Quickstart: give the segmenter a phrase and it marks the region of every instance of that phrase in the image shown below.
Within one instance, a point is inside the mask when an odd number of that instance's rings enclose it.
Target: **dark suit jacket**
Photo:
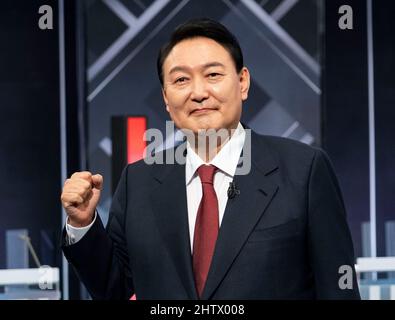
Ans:
[[[249,175],[238,175],[233,179],[241,193],[228,201],[220,229],[214,255],[202,299],[359,299],[359,293],[354,270],[352,289],[340,289],[338,280],[344,275],[338,272],[342,265],[354,266],[354,257],[352,241],[346,220],[345,209],[337,180],[327,157],[323,151],[288,139],[256,135],[252,133],[252,165]],[[93,297],[99,299],[128,299],[134,292],[138,299],[197,299],[194,282],[188,225],[185,178],[185,165],[172,164],[148,165],[141,161],[125,167],[114,196],[106,231],[99,217],[85,236],[77,243],[69,246],[63,245],[64,253]]]

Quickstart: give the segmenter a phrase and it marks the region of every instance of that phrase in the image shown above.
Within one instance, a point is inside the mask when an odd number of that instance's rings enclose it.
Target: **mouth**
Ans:
[[[199,115],[209,113],[214,111],[218,109],[215,108],[197,108],[193,110],[190,113],[190,115]]]

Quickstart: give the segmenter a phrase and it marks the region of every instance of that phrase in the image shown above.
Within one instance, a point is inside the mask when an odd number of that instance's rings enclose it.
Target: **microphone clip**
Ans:
[[[238,190],[236,184],[234,182],[230,182],[229,185],[229,187],[227,191],[228,199],[232,199],[236,197],[236,195],[238,195],[240,194],[240,190]]]

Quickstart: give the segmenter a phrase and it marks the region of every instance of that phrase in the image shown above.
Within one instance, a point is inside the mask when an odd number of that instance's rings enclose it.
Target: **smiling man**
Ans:
[[[163,63],[163,94],[166,108],[178,128],[187,128],[196,132],[201,129],[218,129],[223,128],[236,129],[241,117],[242,101],[247,99],[250,79],[248,69],[244,67],[238,70],[229,52],[220,44],[214,40],[200,36],[182,41],[172,48]]]
[[[138,299],[359,299],[359,294],[355,276],[353,247],[346,219],[345,210],[339,187],[328,158],[322,150],[286,139],[258,135],[241,124],[242,103],[247,99],[250,82],[249,70],[244,66],[242,52],[237,40],[223,25],[208,19],[199,19],[186,22],[175,30],[169,41],[161,48],[157,63],[164,101],[171,120],[187,134],[185,164],[147,164],[144,160],[125,167],[113,199],[106,231],[96,211],[103,179],[100,175],[87,172],[76,172],[65,182],[61,199],[68,216],[64,234],[63,252],[95,299],[128,299],[135,293]],[[252,161],[248,174],[238,174],[239,160]],[[221,131],[226,133],[224,139],[216,139],[213,145],[204,141]]]
[[[236,39],[224,30],[220,29],[216,30],[212,29],[211,39],[205,36],[206,32],[210,32],[210,28],[197,33],[192,37],[186,36],[192,29],[192,24],[187,28],[182,29],[173,36],[173,41],[167,46],[163,47],[158,60],[158,70],[167,111],[177,127],[182,129],[186,132],[191,132],[191,136],[187,134],[189,142],[195,142],[194,151],[199,155],[203,156],[204,152],[208,152],[204,160],[208,162],[219,152],[226,139],[221,140],[211,149],[211,145],[202,143],[194,138],[205,139],[205,130],[215,129],[213,130],[227,129],[229,138],[237,128],[241,117],[242,107],[242,101],[247,100],[250,81],[249,70],[244,67],[242,53]],[[184,41],[178,41],[181,37]],[[198,146],[204,148],[199,150]]]

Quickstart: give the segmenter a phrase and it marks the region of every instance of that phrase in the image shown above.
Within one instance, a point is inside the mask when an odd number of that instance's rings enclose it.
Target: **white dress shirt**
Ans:
[[[241,124],[239,123],[234,133],[221,149],[219,153],[208,163],[204,162],[191,147],[187,141],[187,150],[185,171],[187,199],[189,229],[191,248],[192,252],[193,246],[194,232],[196,217],[199,206],[202,196],[202,187],[200,179],[197,173],[197,169],[203,164],[216,166],[219,170],[216,171],[214,178],[214,188],[217,195],[219,212],[219,226],[221,224],[228,198],[227,191],[229,187],[229,183],[233,181],[233,179],[244,143],[245,139],[245,131]],[[96,213],[92,223],[86,227],[78,228],[72,226],[67,223],[66,228],[69,244],[73,244],[79,241],[87,232],[95,222],[97,213]]]
[[[187,141],[186,172],[186,183],[187,193],[188,215],[191,250],[192,252],[193,244],[195,223],[198,210],[202,196],[202,186],[200,178],[198,175],[197,170],[203,164],[216,166],[219,170],[216,171],[214,178],[214,188],[218,199],[219,219],[219,226],[221,224],[228,198],[227,191],[229,187],[229,183],[233,181],[233,179],[244,143],[245,137],[245,131],[240,123],[229,140],[225,144],[216,156],[209,163],[205,163],[195,152]]]

